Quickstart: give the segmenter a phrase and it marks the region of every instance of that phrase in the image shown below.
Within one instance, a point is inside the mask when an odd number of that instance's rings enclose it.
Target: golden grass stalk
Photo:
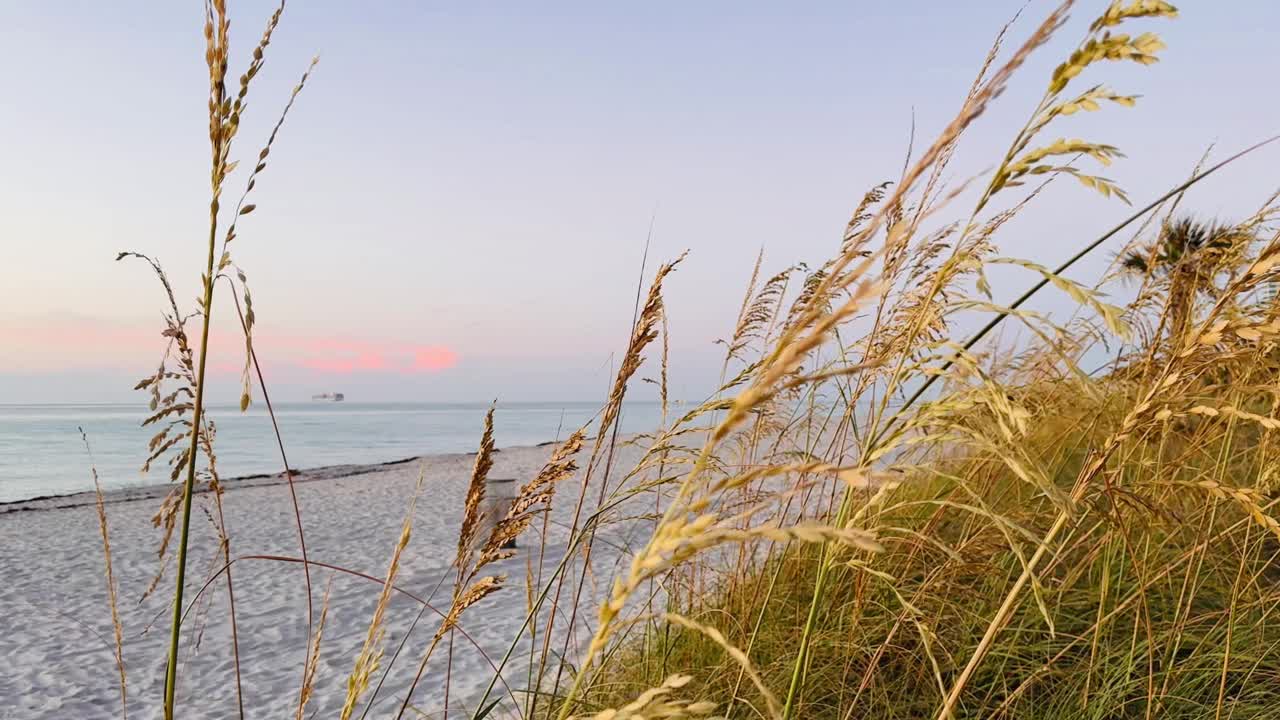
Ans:
[[[370,679],[380,666],[386,629],[384,623],[386,610],[393,592],[395,579],[399,571],[402,554],[409,543],[417,499],[421,493],[425,475],[425,467],[420,473],[414,492],[411,498],[401,532],[390,561],[374,612],[367,630],[365,640],[347,681],[347,692],[340,716],[341,720],[349,720],[363,694],[368,688]]]
[[[1278,264],[1280,243],[1272,242],[1262,249],[1246,271],[1228,285],[1195,330],[1187,333],[1182,351],[1169,357],[1140,398],[1128,411],[1119,427],[1091,456],[1078,475],[1071,496],[1072,505],[1077,504],[1104,470],[1110,457],[1119,450],[1121,444],[1138,432],[1142,421],[1161,422],[1165,419],[1155,408],[1168,396],[1182,390],[1195,375],[1204,371],[1205,366],[1192,364],[1196,355],[1215,345],[1225,324],[1217,318],[1233,298],[1264,281]],[[1034,581],[1039,563],[1049,551],[1056,538],[1072,518],[1070,511],[1063,509],[1039,542],[1036,552],[1025,563],[1022,573],[1005,594],[1003,602],[993,615],[980,641],[946,696],[937,714],[940,720],[951,718],[964,688],[993,645],[996,635],[1002,630],[1027,584]],[[1274,531],[1276,521],[1264,514],[1255,498],[1238,489],[1228,490],[1216,482],[1206,488],[1224,498],[1230,497],[1246,507],[1256,522]]]
[[[666,621],[703,634],[722,649],[741,669],[765,700],[770,718],[780,718],[782,714],[782,707],[775,695],[771,692],[745,652],[728,641],[722,632],[712,626],[703,624],[676,613],[665,613],[662,617]]]
[[[528,527],[535,516],[548,510],[558,484],[573,475],[579,467],[573,457],[581,450],[585,437],[584,429],[577,429],[555,450],[547,462],[535,477],[520,487],[505,516],[494,524],[489,535],[481,547],[475,567],[471,571],[472,578],[481,569],[494,562],[515,556],[515,552],[507,549]]]
[[[203,288],[200,303],[202,322],[200,347],[195,375],[195,396],[192,406],[190,445],[185,459],[186,477],[183,487],[181,517],[169,655],[166,669],[164,711],[166,720],[174,720],[174,714],[180,635],[180,618],[185,579],[191,505],[195,479],[197,452],[204,404],[205,374],[213,293],[214,258],[221,189],[227,170],[227,158],[230,148],[227,142],[224,113],[225,78],[227,67],[228,33],[229,25],[224,0],[211,0],[206,6],[205,34],[207,47],[206,56],[210,82],[209,113],[209,133],[213,158],[211,175],[212,197],[210,203],[206,269],[202,277]]]
[[[307,649],[307,657],[304,667],[304,674],[303,681],[299,694],[298,707],[295,716],[295,720],[303,720],[306,706],[312,696],[319,667],[320,650],[327,614],[332,583],[332,574],[326,584],[322,601],[320,615]]]
[[[128,720],[127,688],[127,675],[123,655],[123,628],[119,616],[117,587],[113,572],[112,555],[104,497],[95,465],[91,463],[91,470],[95,491],[95,505],[104,555],[106,586],[113,630],[114,650],[114,659],[118,673],[122,720]],[[91,453],[87,436],[82,428],[78,428],[87,452]]]
[[[406,693],[397,717],[402,717],[411,707],[412,695],[441,639],[455,627],[462,612],[499,588],[502,581],[494,577],[485,578],[469,587],[474,576],[477,534],[486,516],[486,511],[483,507],[488,473],[492,467],[494,450],[493,421],[496,402],[486,412],[481,440],[468,485],[454,563],[456,574],[450,609],[443,619],[421,661]],[[451,679],[451,673],[446,682],[445,704],[448,705],[448,689]],[[452,639],[449,652],[451,671]]]
[[[604,480],[599,483],[596,506],[598,512],[603,504],[608,490],[608,473],[611,466],[613,448],[617,437],[617,421],[630,381],[643,362],[645,349],[658,335],[657,325],[665,310],[662,292],[663,282],[687,256],[687,250],[672,261],[661,265],[654,275],[644,302],[633,323],[631,335],[608,398],[601,412],[592,451],[588,459],[569,530],[570,538],[578,535],[587,491],[608,436],[609,452],[605,462]],[[582,567],[571,602],[566,628],[575,628],[582,594],[591,565],[591,558],[595,535],[594,524],[583,529],[585,536],[582,543]],[[556,619],[567,574],[562,563],[555,579],[556,587],[549,616]],[[566,632],[560,656],[564,658],[568,654],[573,632]],[[551,633],[544,633],[543,662],[549,656]],[[559,663],[553,686],[558,688],[565,664]],[[637,299],[641,295],[637,287]]]
[[[877,291],[877,283],[863,280],[850,294],[849,299],[836,310],[826,315],[810,310],[797,326],[788,329],[760,370],[756,381],[735,398],[726,416],[713,431],[694,465],[681,483],[675,497],[643,549],[633,557],[631,568],[625,579],[617,577],[609,600],[601,606],[597,626],[573,683],[567,693],[557,717],[563,720],[568,717],[593,659],[604,649],[613,633],[615,622],[630,596],[646,579],[688,560],[704,550],[725,543],[761,538],[810,542],[835,540],[868,549],[876,549],[874,540],[859,532],[822,526],[762,527],[745,530],[719,525],[717,515],[705,512],[712,499],[700,494],[704,474],[711,460],[712,449],[768,395],[772,387],[799,368],[811,351],[820,345],[835,326],[852,315],[857,308]],[[853,284],[874,258],[866,257],[858,267],[841,277],[842,287]]]
[[[205,377],[213,296],[216,280],[231,260],[224,246],[235,237],[237,218],[253,211],[254,205],[238,204],[227,230],[221,259],[215,261],[222,193],[226,178],[238,164],[229,157],[237,133],[251,82],[263,65],[265,49],[269,44],[284,9],[283,0],[270,17],[246,72],[239,79],[239,88],[233,99],[227,89],[230,23],[225,0],[205,0],[205,57],[209,83],[208,130],[211,150],[209,224],[206,261],[197,311],[201,321],[199,353],[193,358],[183,327],[188,316],[181,314],[172,300],[172,289],[160,273],[173,308],[166,334],[179,343],[181,369],[177,376],[167,373],[163,364],[157,374],[137,387],[152,385],[153,400],[164,406],[144,424],[175,414],[180,418],[189,409],[191,420],[174,422],[152,440],[149,462],[177,444],[185,435],[169,433],[176,427],[186,427],[189,446],[172,458],[173,480],[186,473],[180,495],[167,498],[155,522],[166,530],[161,549],[162,560],[177,516],[181,516],[176,564],[177,568],[164,697],[164,717],[173,720],[176,689],[182,601],[186,576],[190,518],[198,452],[204,446],[212,463],[211,438],[205,435]],[[158,386],[165,377],[180,377],[187,385],[171,396],[161,399]],[[251,303],[245,320],[247,356],[252,354],[250,336],[253,314]],[[251,191],[267,153],[264,149],[244,193]],[[282,115],[268,143],[268,149],[284,119]],[[302,85],[298,85],[285,109],[286,114]],[[247,406],[247,367],[246,363],[246,392],[242,393],[242,409]],[[184,390],[189,401],[175,402]],[[246,303],[252,302],[246,292]]]
[[[514,556],[515,552],[508,549],[509,543],[519,537],[538,514],[546,512],[560,482],[572,476],[578,466],[573,458],[581,449],[585,436],[584,429],[577,430],[557,448],[536,476],[521,486],[504,517],[491,524],[490,531],[478,548],[474,548],[477,530],[484,522],[483,500],[488,473],[492,466],[493,440],[493,407],[486,414],[483,434],[464,504],[464,515],[455,565],[458,572],[450,607],[437,630],[405,697],[400,714],[411,708],[410,699],[434,650],[443,637],[456,627],[462,615],[470,608],[505,586],[506,574],[480,576],[481,571],[491,564]]]
[[[483,433],[468,486],[454,564],[460,581],[464,578],[471,569],[475,548],[476,535],[483,521],[486,510],[483,508],[488,472],[492,468],[494,447],[493,428],[494,406],[491,405],[485,416]]]
[[[574,720],[607,720],[645,720],[649,718],[661,718],[670,720],[706,717],[716,709],[715,703],[707,701],[683,702],[669,699],[672,693],[687,685],[692,679],[690,675],[676,674],[668,677],[662,684],[646,690],[629,703],[620,707],[607,709],[590,716],[577,716]]]

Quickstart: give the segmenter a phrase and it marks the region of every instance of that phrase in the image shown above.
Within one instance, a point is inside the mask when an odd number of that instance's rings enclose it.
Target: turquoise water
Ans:
[[[157,463],[148,475],[139,472],[146,455],[146,444],[157,428],[139,426],[148,413],[144,404],[131,405],[0,405],[0,502],[93,490],[91,468],[95,466],[104,489],[168,483],[168,466]],[[382,404],[319,401],[276,405],[276,414],[291,467],[298,469],[341,464],[369,464],[426,454],[474,451],[479,442],[487,404]],[[208,409],[217,427],[216,449],[220,474],[225,478],[280,471],[282,467],[266,408],[255,406],[242,415],[237,408],[226,406]],[[555,439],[588,421],[600,407],[593,403],[501,403],[495,415],[495,442],[498,447],[530,445]],[[620,424],[622,432],[649,431],[659,425],[660,407],[655,403],[627,403]],[[78,430],[83,427],[92,451],[92,462]]]

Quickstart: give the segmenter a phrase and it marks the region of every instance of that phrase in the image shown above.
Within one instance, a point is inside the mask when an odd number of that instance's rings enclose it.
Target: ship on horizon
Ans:
[[[327,400],[335,402],[339,402],[344,401],[345,397],[343,393],[320,393],[312,396],[312,400]]]

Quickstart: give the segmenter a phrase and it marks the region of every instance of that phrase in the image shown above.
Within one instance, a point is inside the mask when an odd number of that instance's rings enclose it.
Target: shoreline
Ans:
[[[412,462],[475,456],[476,451],[466,452],[429,453],[367,464],[339,464],[297,469],[290,468],[295,483],[304,483],[383,473]],[[45,511],[92,506],[97,502],[97,491],[88,490],[73,493],[45,495],[20,500],[0,501],[0,516],[22,512]],[[163,482],[105,489],[101,492],[106,505],[164,498],[177,483]],[[272,473],[257,473],[230,477],[222,480],[224,488],[228,490],[279,486],[289,483],[284,470]],[[557,439],[527,445],[519,445],[495,449],[494,453],[515,450],[544,448],[557,444]],[[194,489],[195,496],[209,493],[207,485]]]

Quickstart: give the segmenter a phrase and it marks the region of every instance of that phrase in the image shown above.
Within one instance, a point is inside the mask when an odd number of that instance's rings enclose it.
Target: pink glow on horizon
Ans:
[[[412,374],[436,372],[454,367],[458,362],[458,353],[445,346],[363,341],[334,338],[304,339],[299,343],[304,356],[299,363],[303,367],[320,372],[346,374],[357,372],[391,372]]]
[[[443,347],[428,347],[418,349],[414,356],[413,369],[418,372],[432,372],[453,367],[457,364],[457,355],[451,349]]]
[[[58,371],[74,369],[126,369],[152,373],[167,341],[160,336],[161,326],[151,327],[139,322],[125,322],[71,314],[52,314],[39,317],[0,316],[0,333],[8,340],[0,351],[0,371]],[[264,369],[273,368],[278,372],[292,368],[327,374],[378,373],[421,374],[438,372],[458,366],[458,352],[445,345],[297,334],[260,327],[255,334],[254,345]],[[210,372],[220,375],[240,374],[244,367],[244,340],[240,334],[214,331],[211,336]]]

